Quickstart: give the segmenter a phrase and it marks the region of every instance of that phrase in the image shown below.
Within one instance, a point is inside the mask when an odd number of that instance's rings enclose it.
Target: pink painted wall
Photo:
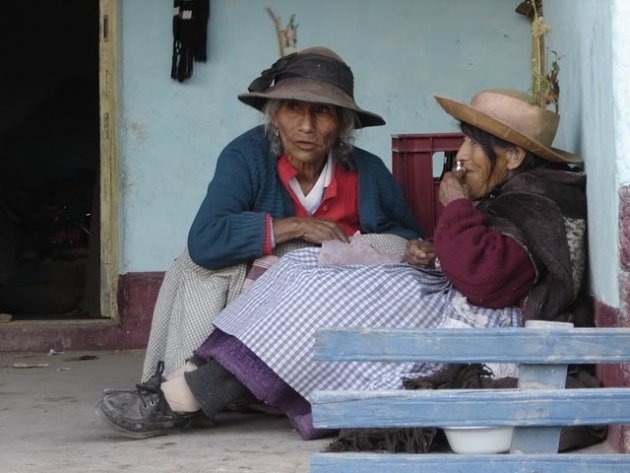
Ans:
[[[599,302],[595,303],[595,314],[597,325],[603,327],[630,327],[629,315],[630,299],[630,187],[626,186],[621,189],[619,195],[619,266],[620,270],[619,279],[621,309],[616,309]],[[603,365],[598,367],[598,376],[606,386],[616,387],[623,386],[630,386],[630,365]],[[609,431],[608,442],[618,451],[626,453],[630,452],[630,426],[611,426]]]
[[[143,349],[147,344],[153,311],[164,273],[160,272],[149,272],[145,273],[130,273],[120,276],[119,281],[118,297],[120,317],[119,321],[99,319],[79,321],[56,321],[35,324],[26,322],[0,325],[0,352],[21,351],[47,352],[51,349],[59,351],[86,350]]]

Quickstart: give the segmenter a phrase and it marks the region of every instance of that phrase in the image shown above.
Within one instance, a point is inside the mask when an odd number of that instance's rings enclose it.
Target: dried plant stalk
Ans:
[[[546,88],[544,82],[546,75],[546,66],[547,62],[545,40],[546,34],[551,30],[544,22],[542,14],[542,0],[538,1],[534,0],[531,2],[534,12],[533,18],[531,23],[532,45],[532,95],[533,99],[536,104],[542,104],[544,97]]]

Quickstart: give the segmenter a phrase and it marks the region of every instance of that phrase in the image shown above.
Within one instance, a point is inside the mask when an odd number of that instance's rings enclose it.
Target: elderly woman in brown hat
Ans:
[[[303,245],[316,245],[331,239],[345,241],[357,231],[366,234],[390,234],[405,238],[418,237],[417,226],[397,184],[381,159],[353,145],[353,131],[358,128],[383,125],[385,121],[378,115],[360,108],[353,98],[354,79],[351,69],[329,48],[315,47],[281,58],[252,82],[247,93],[238,96],[239,100],[263,112],[265,124],[249,130],[227,145],[218,158],[215,173],[189,233],[187,250],[167,272],[155,307],[142,377],[144,381],[152,375],[159,361],[164,361],[166,373],[181,365],[212,330],[212,318],[239,293],[249,265],[255,259],[269,255],[279,255]]]
[[[475,95],[469,105],[444,97],[435,97],[441,107],[460,122],[465,139],[457,155],[459,170],[446,174],[440,188],[439,199],[445,207],[434,236],[435,253],[442,270],[456,288],[473,304],[489,307],[503,307],[514,303],[523,308],[522,319],[572,320],[572,315],[566,312],[580,290],[585,258],[584,238],[586,225],[585,175],[579,168],[568,166],[580,162],[580,157],[551,147],[559,122],[558,114],[532,104],[528,96],[512,90],[497,89],[482,91]],[[425,256],[420,243],[408,243],[408,259],[412,261],[416,255]]]
[[[336,266],[318,264],[318,248],[306,248],[289,253],[264,273],[247,292],[224,309],[213,322],[216,328],[194,353],[192,369],[164,382],[159,369],[151,380],[135,390],[106,393],[97,409],[115,429],[130,437],[146,437],[191,424],[201,412],[211,417],[247,389],[265,403],[280,408],[305,440],[330,433],[313,429],[308,398],[314,390],[352,390],[401,389],[403,379],[433,375],[439,367],[430,364],[361,362],[319,363],[312,358],[315,333],[323,327],[374,327],[391,328],[520,326],[527,319],[571,320],[570,307],[580,289],[584,263],[585,204],[584,173],[567,165],[580,160],[575,156],[550,147],[559,121],[556,114],[531,104],[525,95],[503,89],[479,92],[469,105],[443,97],[436,97],[441,106],[460,122],[466,138],[456,157],[462,169],[446,174],[440,188],[440,198],[445,207],[438,222],[433,248],[421,240],[407,243],[406,263]]]

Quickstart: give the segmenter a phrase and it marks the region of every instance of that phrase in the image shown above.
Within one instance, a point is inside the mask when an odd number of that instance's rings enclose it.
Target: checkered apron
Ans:
[[[520,308],[491,309],[473,306],[455,289],[441,272],[433,270],[422,270],[406,264],[318,266],[318,248],[306,248],[289,253],[267,271],[240,297],[234,300],[214,321],[215,326],[239,339],[288,384],[306,398],[315,389],[371,390],[401,388],[401,378],[428,375],[438,369],[438,365],[406,363],[362,362],[318,362],[313,359],[312,352],[316,331],[321,328],[347,328],[360,327],[383,328],[496,327],[520,325]]]

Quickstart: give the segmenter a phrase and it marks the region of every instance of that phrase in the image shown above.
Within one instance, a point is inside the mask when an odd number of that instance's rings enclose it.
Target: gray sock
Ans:
[[[184,374],[186,380],[193,394],[201,406],[202,410],[207,417],[211,419],[227,405],[228,403],[239,399],[248,393],[247,388],[237,380],[235,376],[213,359],[193,370]]]

